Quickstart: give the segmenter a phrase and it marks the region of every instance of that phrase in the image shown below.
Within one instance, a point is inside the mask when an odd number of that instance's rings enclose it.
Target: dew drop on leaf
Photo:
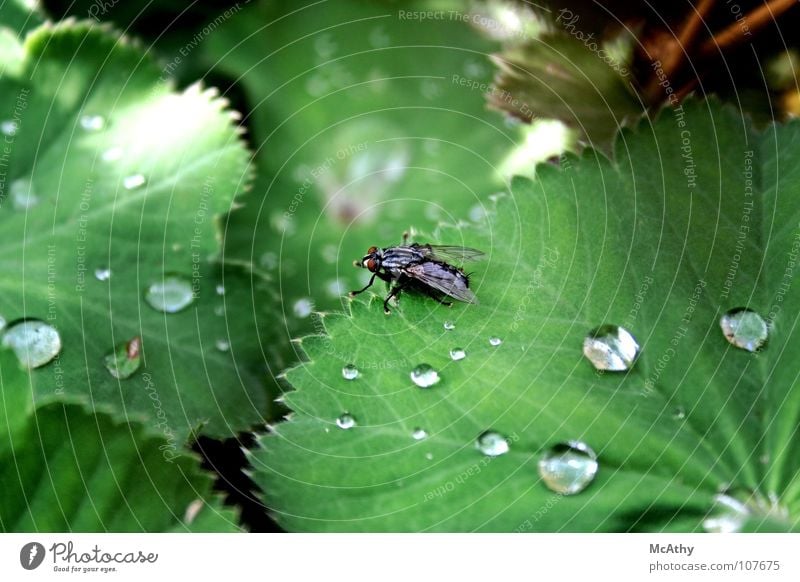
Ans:
[[[733,345],[738,348],[753,352],[757,351],[766,342],[768,335],[768,326],[764,319],[756,312],[745,308],[738,308],[729,311],[720,318],[720,325],[725,338]]]
[[[221,352],[225,352],[229,351],[230,347],[230,343],[227,340],[223,339],[219,339],[215,342],[215,346],[217,350]]]
[[[359,376],[359,372],[355,365],[349,364],[342,368],[342,375],[344,379],[349,380],[354,380]]]
[[[222,296],[224,295],[226,290],[225,289],[224,285],[220,284],[218,284],[215,289],[217,294],[218,295]]]
[[[14,209],[20,211],[28,210],[38,205],[40,200],[33,188],[32,182],[28,179],[21,178],[12,182],[9,188],[9,195]]]
[[[356,426],[356,420],[350,413],[344,413],[336,419],[336,423],[339,428],[347,430]]]
[[[39,320],[27,320],[13,325],[5,332],[2,342],[3,346],[13,350],[21,365],[29,369],[41,367],[53,360],[60,353],[62,346],[60,335],[55,328]]]
[[[538,463],[539,474],[547,487],[556,493],[564,495],[573,495],[581,492],[592,482],[597,473],[599,466],[595,452],[585,443],[573,440],[555,445],[546,451]]]
[[[585,337],[583,345],[583,352],[585,356],[597,370],[610,371],[625,371],[630,368],[639,352],[639,345],[631,334],[624,328],[614,325],[603,325],[593,330]]]
[[[704,530],[710,533],[735,533],[740,531],[750,514],[749,508],[743,503],[731,496],[723,494],[714,497],[714,504],[708,516],[702,523]]]
[[[502,344],[502,340],[498,337],[491,337],[489,340],[490,345],[495,347],[500,345]]]
[[[411,379],[419,388],[428,388],[436,384],[440,381],[440,377],[437,371],[427,364],[420,364],[413,369],[410,374]]]
[[[111,275],[111,270],[107,268],[99,268],[95,270],[95,278],[100,281],[106,281],[110,279]]]
[[[502,455],[508,452],[510,448],[507,440],[504,436],[497,432],[489,430],[482,433],[476,440],[476,448],[485,455],[493,457]]]
[[[427,431],[424,429],[419,427],[414,429],[412,433],[412,438],[415,440],[420,440],[425,439],[428,435]]]
[[[466,351],[461,348],[454,348],[450,350],[450,356],[453,361],[458,361],[464,359],[466,356]]]
[[[0,123],[0,131],[6,136],[14,136],[16,133],[19,127],[17,122],[12,120],[6,120]]]
[[[129,176],[128,176],[123,179],[123,185],[125,189],[132,190],[137,189],[143,186],[146,182],[146,178],[141,174],[134,174]]]
[[[129,378],[139,369],[141,362],[141,338],[137,336],[126,342],[120,344],[110,353],[105,356],[104,361],[105,367],[113,377],[120,379],[125,379]]]
[[[293,311],[296,317],[301,318],[306,318],[310,316],[313,310],[313,304],[310,299],[306,298],[302,298],[293,303]]]
[[[677,420],[683,420],[686,418],[686,414],[685,409],[681,406],[677,406],[673,412],[673,418]]]
[[[450,322],[449,320],[444,322],[443,326],[445,330],[450,331],[454,329],[455,329],[455,325],[451,320]]]
[[[99,115],[83,115],[80,119],[80,124],[81,128],[87,131],[93,132],[102,130],[105,126],[106,122],[105,118]]]
[[[145,300],[155,310],[166,313],[175,313],[181,311],[192,303],[194,299],[193,289],[190,282],[182,276],[176,275],[166,275],[163,280],[157,281],[148,286],[145,293]]]
[[[114,146],[104,151],[101,155],[101,158],[103,161],[110,162],[116,161],[122,158],[124,152],[122,148],[118,146]]]

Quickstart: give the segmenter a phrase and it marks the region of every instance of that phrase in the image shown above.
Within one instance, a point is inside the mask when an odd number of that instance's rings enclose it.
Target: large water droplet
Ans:
[[[489,430],[482,433],[476,440],[476,447],[479,451],[488,456],[499,456],[508,452],[510,447],[508,441],[504,436],[497,432]]]
[[[14,209],[22,211],[28,210],[36,206],[40,201],[33,188],[33,184],[29,179],[21,178],[12,182],[9,188],[9,194]]]
[[[451,321],[448,320],[443,323],[443,326],[445,330],[450,331],[454,329],[455,329],[455,324]]]
[[[112,376],[119,379],[126,379],[130,377],[139,369],[141,362],[141,337],[135,337],[129,341],[119,344],[112,352],[105,356],[104,363],[107,369]]]
[[[306,318],[312,314],[313,308],[313,304],[311,300],[307,298],[302,298],[293,303],[293,311],[296,317],[301,318]]]
[[[342,375],[344,379],[349,380],[353,380],[359,377],[359,372],[356,366],[352,364],[348,364],[342,368]]]
[[[347,430],[356,426],[356,420],[350,413],[344,413],[336,419],[336,423],[339,428]]]
[[[460,348],[454,348],[450,350],[450,356],[453,361],[458,361],[463,359],[466,357],[466,353],[464,349]]]
[[[80,125],[82,129],[93,132],[102,130],[105,126],[106,121],[104,117],[99,115],[83,115],[80,119]]]
[[[146,179],[144,175],[140,174],[135,174],[125,177],[123,180],[123,184],[124,188],[130,190],[137,189],[141,187],[146,184]]]
[[[169,313],[175,313],[180,311],[189,306],[194,301],[194,293],[190,282],[182,276],[176,275],[166,275],[163,280],[152,283],[145,291],[145,300],[150,306],[158,311]]]
[[[503,340],[498,337],[491,337],[489,340],[490,345],[495,347],[501,345]]]
[[[727,312],[720,320],[720,325],[725,338],[734,346],[754,353],[766,342],[768,335],[768,327],[766,321],[757,313],[747,308],[738,308]]]
[[[427,364],[420,364],[411,371],[410,376],[413,382],[419,387],[424,388],[428,388],[436,384],[440,381],[440,377],[437,371]]]
[[[584,340],[583,351],[585,356],[597,370],[612,371],[625,371],[630,368],[639,352],[639,345],[631,334],[624,328],[614,325],[603,325],[590,332]]]
[[[106,281],[110,279],[111,275],[111,270],[107,268],[99,268],[95,270],[95,278],[100,281]]]
[[[1,122],[0,123],[0,131],[6,136],[14,136],[18,130],[19,126],[17,122],[12,120],[6,120]]]
[[[60,335],[55,328],[41,321],[35,320],[26,320],[13,325],[5,332],[2,341],[3,346],[12,349],[22,366],[31,369],[40,367],[50,362],[60,353],[62,346]]]
[[[425,439],[428,435],[427,431],[424,429],[419,427],[414,429],[412,433],[412,438],[415,440],[420,440]]]
[[[714,505],[709,515],[703,522],[703,527],[707,532],[714,533],[734,533],[739,532],[750,515],[750,511],[747,505],[728,495],[723,495],[714,496]]]
[[[554,492],[565,495],[577,494],[585,489],[595,477],[599,467],[596,455],[592,449],[584,443],[579,441],[569,441],[552,446],[538,462],[538,470],[541,477],[547,487]]]

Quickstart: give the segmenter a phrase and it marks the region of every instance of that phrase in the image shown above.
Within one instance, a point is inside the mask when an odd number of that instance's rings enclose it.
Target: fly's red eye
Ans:
[[[377,252],[377,247],[373,246],[372,246],[368,249],[367,254],[372,254],[376,252]]]
[[[377,262],[373,259],[369,259],[367,262],[367,266],[368,270],[373,271],[375,271],[377,266]]]

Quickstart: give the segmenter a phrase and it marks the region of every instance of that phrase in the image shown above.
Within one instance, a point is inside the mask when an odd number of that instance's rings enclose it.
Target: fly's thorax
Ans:
[[[417,264],[425,259],[424,255],[414,248],[407,246],[400,246],[396,247],[390,247],[383,249],[382,266],[387,270],[402,269],[412,265]]]

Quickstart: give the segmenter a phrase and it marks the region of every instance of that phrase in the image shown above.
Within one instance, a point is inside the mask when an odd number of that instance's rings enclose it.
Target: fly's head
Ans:
[[[372,245],[368,250],[366,255],[359,261],[354,262],[355,266],[367,269],[372,273],[376,273],[380,270],[382,262],[383,254],[382,250]]]

